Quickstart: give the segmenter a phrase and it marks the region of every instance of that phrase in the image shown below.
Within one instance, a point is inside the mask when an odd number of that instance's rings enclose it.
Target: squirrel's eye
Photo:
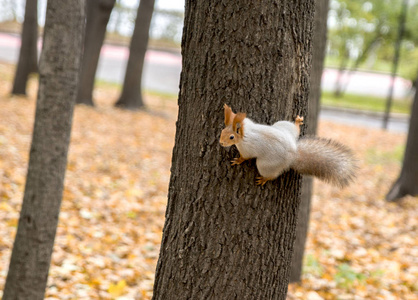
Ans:
[[[231,135],[230,138],[232,141],[234,139],[234,135]]]

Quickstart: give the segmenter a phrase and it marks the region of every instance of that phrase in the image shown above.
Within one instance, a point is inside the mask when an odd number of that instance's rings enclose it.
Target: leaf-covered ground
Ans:
[[[47,299],[150,299],[163,226],[175,129],[176,109],[174,101],[148,95],[149,111],[129,112],[113,108],[112,104],[118,96],[118,90],[108,87],[100,87],[95,93],[97,108],[80,106],[76,108],[61,212],[46,295]],[[388,204],[382,199],[399,172],[405,135],[321,122],[320,135],[340,140],[354,149],[361,165],[357,181],[350,187],[342,191],[316,181],[303,282],[289,287],[288,299],[417,299],[418,295],[418,203],[417,198],[410,197],[397,204]],[[36,83],[31,81],[29,98],[9,96],[12,68],[0,63],[0,291],[4,285],[22,200],[35,107]]]

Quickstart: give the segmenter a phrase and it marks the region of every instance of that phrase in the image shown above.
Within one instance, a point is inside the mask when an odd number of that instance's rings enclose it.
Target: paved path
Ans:
[[[179,80],[181,69],[181,56],[178,54],[160,51],[148,50],[146,54],[143,78],[143,85],[145,89],[174,94],[178,93]],[[102,47],[97,73],[97,78],[105,81],[121,83],[123,82],[127,59],[129,55],[128,47],[108,45],[107,44]],[[0,33],[0,61],[4,61],[10,63],[16,63],[18,59],[20,43],[20,38],[15,35]],[[41,42],[38,42],[38,48],[41,49]]]
[[[383,121],[383,113],[371,113],[360,111],[345,109],[338,109],[331,107],[322,107],[319,115],[320,119],[331,121],[339,123],[343,123],[352,125],[362,127],[377,129],[381,129]],[[398,114],[391,118],[388,124],[388,131],[402,133],[407,133],[409,128],[409,117],[404,115],[400,115]]]
[[[152,50],[148,50],[146,54],[143,78],[143,86],[145,89],[174,94],[178,93],[180,73],[181,71],[181,54]],[[97,74],[97,78],[108,81],[121,83],[123,80],[127,59],[129,55],[129,51],[127,47],[110,45],[107,44],[102,47]],[[348,92],[385,96],[390,82],[390,77],[385,74],[359,72],[352,75],[348,87]],[[374,116],[358,114],[357,112],[342,111],[338,110],[331,113],[327,110],[323,110],[320,115],[321,118],[346,123],[373,128],[381,128],[381,118]],[[15,35],[0,33],[0,61],[12,63],[16,63],[18,56],[18,52],[20,45],[20,38]],[[328,90],[332,90],[337,74],[336,70],[326,69],[323,74],[323,89]],[[397,78],[395,82],[395,96],[401,96],[409,92],[410,86],[410,82],[401,78]],[[391,120],[389,126],[389,130],[402,132],[407,132],[408,126],[408,122],[406,118],[396,119]]]
[[[148,50],[146,53],[143,74],[143,86],[145,89],[174,94],[178,94],[180,73],[182,64],[181,55],[162,51]],[[128,48],[120,46],[115,46],[106,44],[102,47],[97,74],[98,78],[106,81],[122,83],[123,81],[127,61],[129,54]]]

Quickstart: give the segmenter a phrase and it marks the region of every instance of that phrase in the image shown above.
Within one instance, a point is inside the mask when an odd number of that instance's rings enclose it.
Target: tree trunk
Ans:
[[[404,157],[402,169],[399,177],[390,190],[386,197],[386,200],[391,202],[396,201],[403,197],[408,195],[417,196],[418,194],[418,79],[415,84],[416,89],[413,106],[412,108],[408,135]]]
[[[144,106],[142,95],[141,82],[142,84],[142,76],[145,54],[146,53],[149,36],[149,30],[154,7],[155,0],[141,0],[139,5],[133,34],[131,40],[130,49],[130,53],[127,65],[122,93],[115,106],[133,110],[141,108]]]
[[[339,68],[338,70],[336,79],[335,84],[334,96],[338,98],[342,96],[343,80],[344,75],[350,58],[348,49],[345,49],[344,53],[341,55],[341,59]]]
[[[392,68],[391,77],[388,94],[386,102],[384,115],[383,118],[382,128],[386,130],[388,128],[388,124],[389,120],[393,97],[395,81],[400,57],[401,45],[404,36],[408,6],[408,0],[403,0],[402,3],[401,12],[399,16],[399,25],[397,37],[394,48],[395,51],[392,64]]]
[[[121,0],[117,0],[115,4],[114,11],[115,14],[116,12],[116,20],[114,23],[114,25],[111,32],[114,33],[119,33],[119,29],[121,25],[124,21],[123,18],[124,8],[122,4],[121,5]]]
[[[25,15],[22,29],[21,42],[21,46],[12,90],[12,94],[19,95],[26,95],[27,82],[30,74],[38,71],[37,43],[38,37],[38,33],[37,0],[26,0],[25,11]]]
[[[40,79],[33,137],[30,153],[29,165],[22,207],[4,292],[3,300],[16,299],[43,299],[45,290],[60,208],[72,120],[73,108],[75,103],[81,57],[84,23],[84,0],[55,0],[48,2],[46,16],[43,47],[40,62]]]
[[[86,4],[87,15],[86,30],[84,44],[84,49],[82,65],[80,77],[80,81],[77,98],[77,103],[93,106],[93,91],[96,72],[100,55],[101,48],[105,37],[107,25],[116,0],[88,0]]]
[[[312,52],[312,66],[310,74],[310,89],[308,105],[308,114],[305,123],[307,126],[306,133],[310,135],[315,135],[317,130],[318,118],[321,94],[321,80],[325,55],[327,35],[327,20],[329,0],[316,0],[315,5],[314,33],[312,43],[313,47]],[[301,279],[305,247],[309,224],[311,202],[313,179],[308,177],[303,178],[301,199],[296,230],[296,237],[292,259],[290,279],[290,282],[299,282]]]
[[[378,32],[374,38],[370,41],[368,43],[366,46],[363,50],[361,54],[356,60],[353,65],[348,71],[346,75],[346,81],[345,85],[341,84],[339,94],[340,92],[340,96],[344,96],[345,93],[348,87],[349,82],[352,74],[357,71],[357,70],[362,62],[366,59],[369,54],[370,51],[378,44],[381,39],[381,35],[380,28],[375,31],[379,31]]]
[[[314,1],[293,1],[279,2],[271,0],[260,1],[197,1],[187,0],[182,45],[183,62],[179,98],[179,110],[166,217],[159,259],[156,271],[153,299],[285,299],[290,270],[291,254],[294,240],[300,191],[300,176],[291,170],[263,187],[256,186],[255,179],[257,173],[254,161],[233,167],[229,164],[232,158],[238,156],[236,149],[228,150],[221,148],[218,141],[224,120],[223,106],[226,102],[236,111],[247,112],[249,117],[257,122],[271,124],[278,120],[293,120],[298,115],[306,115],[311,57],[311,38],[313,21]]]

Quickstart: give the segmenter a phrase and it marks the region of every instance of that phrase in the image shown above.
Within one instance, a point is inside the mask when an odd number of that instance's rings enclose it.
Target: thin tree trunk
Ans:
[[[8,9],[10,9],[12,16],[12,21],[15,22],[17,21],[17,10],[18,10],[17,8],[18,2],[14,0],[9,0],[8,3],[9,1]]]
[[[390,116],[390,112],[392,104],[394,88],[397,70],[400,56],[401,44],[404,35],[405,27],[407,12],[408,4],[408,0],[403,0],[401,12],[399,18],[399,25],[397,39],[395,45],[395,53],[394,55],[390,83],[388,95],[386,102],[385,112],[383,118],[382,128],[387,129]]]
[[[26,0],[25,11],[25,16],[22,29],[21,42],[21,46],[12,90],[12,94],[17,94],[26,95],[26,89],[29,75],[38,71],[37,43],[38,37],[37,0]]]
[[[78,81],[84,24],[84,0],[55,0],[48,2],[46,16],[43,48],[40,61],[40,79],[33,137],[30,153],[29,165],[22,207],[4,292],[3,300],[18,299],[28,299],[32,300],[43,299],[45,291],[60,208],[72,119]]]
[[[123,21],[123,18],[124,8],[122,5],[120,0],[118,0],[117,2],[116,0],[114,11],[115,9],[116,14],[117,14],[115,23],[114,24],[112,31],[112,33],[119,33],[119,29]]]
[[[338,71],[335,83],[335,88],[334,93],[335,97],[341,97],[342,95],[343,77],[349,61],[349,53],[347,49],[345,49],[345,51],[341,57],[340,65]]]
[[[122,93],[115,106],[133,110],[141,108],[144,106],[141,87],[142,81],[142,76],[144,61],[148,43],[149,35],[149,30],[153,12],[155,0],[141,0],[139,4],[134,31],[131,40],[130,49],[130,53],[127,65]]]
[[[80,78],[80,83],[77,98],[77,103],[93,106],[93,92],[96,72],[100,55],[101,48],[105,37],[107,25],[116,0],[88,0],[86,4],[87,15],[86,30],[84,44],[84,49],[82,66]]]
[[[399,177],[394,184],[387,195],[386,200],[391,202],[396,201],[405,196],[410,195],[414,196],[418,195],[418,79],[415,84],[416,89],[413,106],[411,112],[409,129],[403,163],[402,169]]]
[[[224,120],[223,105],[227,102],[234,110],[246,112],[254,121],[271,124],[278,120],[292,120],[298,115],[306,115],[311,57],[311,41],[314,1],[295,2],[257,1],[197,1],[187,0],[182,45],[183,62],[179,98],[179,111],[166,218],[159,259],[156,271],[153,299],[217,299],[285,299],[290,271],[291,254],[294,241],[300,189],[300,176],[291,170],[263,187],[256,186],[255,179],[257,172],[253,161],[232,167],[229,162],[236,156],[238,151],[221,148],[218,141]]]
[[[347,79],[345,85],[341,84],[340,92],[340,96],[344,95],[347,89],[351,75],[355,72],[356,72],[359,67],[359,66],[364,60],[375,45],[377,45],[381,38],[380,31],[380,29],[376,29],[380,32],[374,38],[371,42],[370,41],[362,53],[356,60],[353,66],[349,69],[347,74],[346,77]]]
[[[307,126],[306,133],[310,135],[315,135],[317,130],[318,116],[320,107],[321,89],[321,80],[325,55],[327,35],[327,20],[329,0],[316,0],[315,5],[315,11],[314,34],[312,42],[313,47],[312,52],[312,66],[310,76],[310,89],[308,105],[308,115],[305,121]],[[300,209],[299,207],[298,221],[296,231],[296,237],[292,259],[291,269],[290,282],[299,282],[301,279],[305,247],[309,224],[313,179],[306,176],[303,180]]]

